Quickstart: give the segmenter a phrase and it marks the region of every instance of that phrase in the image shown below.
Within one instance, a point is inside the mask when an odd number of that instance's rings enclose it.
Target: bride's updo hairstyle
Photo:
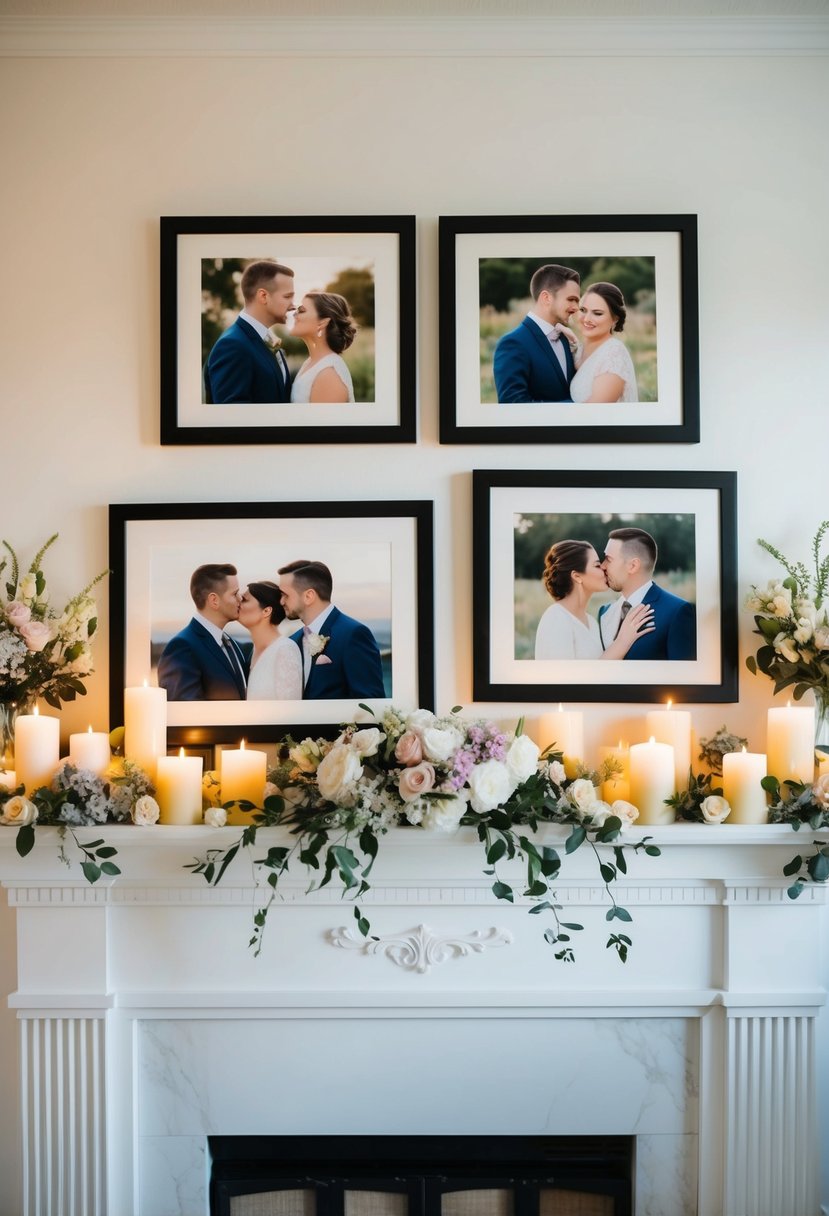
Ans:
[[[621,291],[616,285],[606,282],[598,282],[588,287],[584,292],[585,296],[591,293],[597,294],[605,301],[614,320],[613,332],[619,333],[623,331],[627,313],[624,297]]]
[[[357,326],[350,312],[350,307],[347,300],[339,294],[327,292],[308,292],[308,298],[312,300],[316,311],[320,319],[328,319],[329,323],[325,334],[328,345],[334,353],[340,354],[351,345],[357,332]]]
[[[286,614],[281,602],[281,589],[276,583],[266,580],[249,583],[247,589],[262,609],[271,608],[271,624],[277,627],[285,618]]]
[[[594,547],[587,541],[564,540],[554,544],[545,555],[543,582],[546,589],[554,600],[560,600],[566,597],[573,588],[573,572],[583,573],[586,569],[588,556]]]

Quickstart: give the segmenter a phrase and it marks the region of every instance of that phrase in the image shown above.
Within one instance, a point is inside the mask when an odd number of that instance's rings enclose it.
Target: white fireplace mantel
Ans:
[[[88,1216],[206,1216],[207,1135],[269,1133],[516,1133],[637,1135],[636,1216],[814,1216],[818,1213],[815,1030],[825,999],[826,892],[810,884],[794,903],[781,869],[794,853],[809,851],[813,834],[777,827],[677,825],[629,830],[627,841],[652,835],[663,856],[632,855],[615,897],[634,917],[631,926],[606,922],[607,896],[587,847],[566,858],[557,891],[566,918],[586,925],[573,939],[576,963],[557,963],[543,937],[547,919],[493,898],[480,847],[470,829],[449,837],[396,828],[383,842],[363,907],[371,921],[372,939],[358,936],[351,906],[336,885],[308,895],[301,873],[280,884],[259,959],[247,947],[254,909],[268,897],[244,855],[237,857],[217,889],[183,868],[212,847],[224,847],[239,836],[238,828],[79,828],[82,840],[103,836],[117,848],[122,877],[88,886],[67,835],[71,869],[59,859],[57,829],[39,829],[35,851],[21,860],[11,830],[0,830],[0,877],[17,918],[18,986],[9,999],[20,1020],[25,1216],[47,1211]],[[607,934],[622,929],[634,940],[626,966],[605,945]],[[343,1068],[355,1078],[353,1091],[330,1082]],[[542,840],[563,849],[564,829],[548,829]],[[261,831],[256,857],[281,836]]]

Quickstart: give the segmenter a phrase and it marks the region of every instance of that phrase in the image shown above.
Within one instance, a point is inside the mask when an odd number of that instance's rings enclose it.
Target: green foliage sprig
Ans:
[[[797,831],[807,825],[814,833],[829,827],[829,776],[823,776],[812,784],[788,780],[782,783],[774,776],[767,776],[761,783],[772,799],[769,811],[769,821],[775,823],[789,823],[793,830]],[[829,880],[829,840],[816,839],[813,843],[813,852],[804,858],[801,854],[795,855],[783,868],[784,876],[795,879],[786,891],[790,899],[798,898],[808,882],[823,883]]]

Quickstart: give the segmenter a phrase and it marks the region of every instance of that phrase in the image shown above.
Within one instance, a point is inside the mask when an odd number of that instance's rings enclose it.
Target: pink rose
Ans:
[[[19,632],[30,652],[42,651],[50,640],[52,635],[49,627],[44,623],[36,621],[30,621],[19,627]]]
[[[21,602],[17,601],[11,601],[7,608],[7,617],[10,624],[17,629],[29,622],[31,618],[31,611],[29,607]]]
[[[812,794],[814,802],[820,806],[825,810],[829,809],[829,773],[824,773],[814,782]]]
[[[412,767],[406,768],[401,774],[398,787],[401,798],[406,802],[413,801],[421,795],[427,793],[433,789],[435,782],[435,770],[431,764],[424,762]]]
[[[407,731],[398,739],[395,749],[395,757],[402,765],[411,766],[419,764],[423,758],[422,745],[419,736],[412,731]]]

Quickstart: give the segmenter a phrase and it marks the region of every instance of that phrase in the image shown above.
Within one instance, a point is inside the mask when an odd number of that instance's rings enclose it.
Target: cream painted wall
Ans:
[[[370,497],[435,499],[437,706],[471,705],[470,470],[476,467],[734,469],[739,471],[739,589],[770,576],[774,565],[753,543],[762,534],[805,559],[816,522],[829,515],[824,467],[829,368],[827,105],[829,77],[823,59],[430,59],[426,60],[122,59],[6,59],[0,82],[5,123],[2,173],[3,534],[27,558],[55,528],[62,537],[47,566],[55,599],[64,599],[107,563],[106,506],[109,502],[365,498],[365,461],[371,459]],[[437,442],[437,215],[546,213],[698,213],[700,243],[702,442],[697,446],[440,447]],[[158,216],[282,214],[418,214],[420,437],[418,446],[378,448],[160,448],[158,441]],[[739,705],[692,707],[697,731],[704,734],[726,722],[761,747],[771,688],[742,672]],[[64,732],[107,721],[107,631],[106,609],[87,701],[63,713]],[[585,706],[589,747],[609,740],[644,711],[637,706]],[[5,1010],[0,1013],[0,1084],[7,1095],[16,1087],[15,1019]],[[16,1109],[0,1103],[0,1176],[16,1176]],[[0,985],[13,986],[13,960],[0,955]],[[750,618],[741,613],[741,663],[750,646]],[[13,1216],[20,1206],[5,1184],[0,1213]],[[521,705],[474,707],[513,720]],[[13,919],[3,908],[0,930],[7,955]]]

